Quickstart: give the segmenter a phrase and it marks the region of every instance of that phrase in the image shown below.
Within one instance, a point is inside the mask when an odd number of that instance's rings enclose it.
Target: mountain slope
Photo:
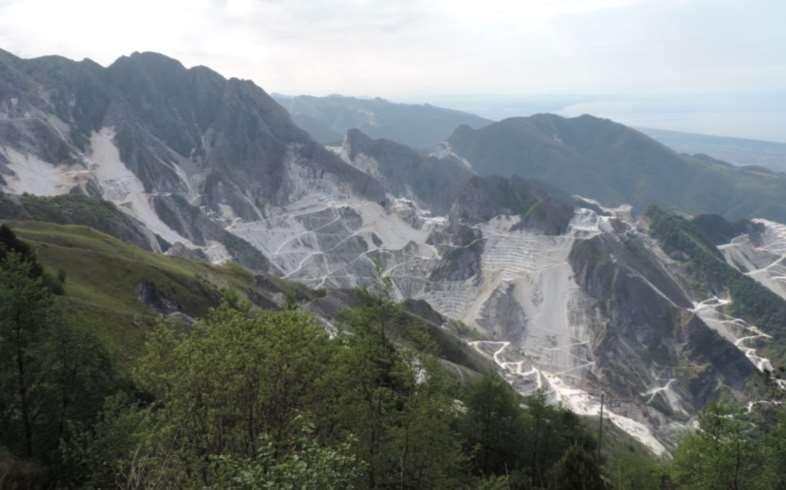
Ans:
[[[457,129],[449,140],[450,148],[459,156],[469,161],[474,171],[482,175],[517,175],[550,183],[572,193],[584,195],[612,205],[627,203],[640,208],[656,204],[698,213],[715,213],[734,219],[756,216],[780,220],[786,219],[786,177],[758,169],[742,169],[705,157],[691,157],[677,153],[634,130],[608,120],[587,116],[568,119],[553,115],[542,114],[526,118],[511,118],[477,130],[464,126]]]
[[[149,251],[161,251],[160,244],[143,223],[123,212],[110,202],[78,194],[71,194],[49,197],[35,196],[31,194],[25,194],[21,196],[0,193],[0,220],[30,220],[48,222],[59,224],[73,224],[89,226],[104,233]]]
[[[357,129],[350,129],[340,147],[333,147],[346,162],[378,179],[384,186],[387,192],[397,197],[410,199],[416,202],[421,208],[430,210],[435,214],[445,214],[465,184],[473,174],[462,161],[448,154],[424,156],[408,147],[386,139],[372,139]]]
[[[340,141],[348,129],[359,129],[373,138],[385,138],[418,149],[429,149],[448,137],[455,128],[462,124],[477,128],[491,123],[491,121],[472,114],[438,107],[427,104],[421,105],[394,103],[380,98],[366,99],[333,95],[325,97],[301,96],[289,96],[274,94],[275,99],[288,110],[296,124],[310,133],[316,140],[326,144],[334,144]]]
[[[352,290],[315,291],[301,285],[266,274],[253,273],[234,264],[216,266],[204,262],[152,253],[84,226],[62,225],[37,221],[11,221],[7,223],[18,237],[32,246],[40,263],[50,271],[62,271],[66,279],[65,294],[61,299],[69,317],[83,325],[89,325],[122,364],[137,355],[151,327],[162,318],[187,323],[204,316],[208,309],[218,305],[223,290],[233,290],[241,297],[262,308],[280,308],[288,304],[297,305],[311,312],[328,324],[332,324],[345,308],[356,306],[363,302],[362,294]],[[416,322],[434,343],[438,355],[462,376],[475,376],[478,371],[492,370],[494,366],[443,327],[448,321],[423,302],[405,301],[405,314]],[[393,337],[401,340],[401,332],[393,332]]]
[[[147,315],[190,313],[172,306],[208,307],[217,284],[229,284],[262,304],[274,299],[266,290],[286,295],[281,278],[312,288],[304,304],[325,318],[358,299],[355,286],[384,291],[412,306],[457,358],[496,367],[520,393],[544,392],[582,415],[598,415],[600,391],[609,397],[611,422],[657,452],[665,453],[706,403],[724,395],[745,404],[768,396],[757,384],[778,358],[766,359],[780,341],[763,321],[729,317],[739,311],[727,309],[724,277],[710,290],[696,286],[692,260],[657,241],[650,219],[638,219],[629,206],[605,207],[576,193],[612,202],[670,199],[669,205],[724,207],[719,213],[741,212],[758,203],[780,203],[747,184],[779,186],[779,181],[709,160],[688,160],[632,130],[590,117],[569,120],[548,116],[503,121],[476,131],[464,126],[428,157],[394,142],[351,131],[341,147],[325,149],[295,127],[284,110],[252,83],[225,79],[204,68],[188,69],[160,55],[134,54],[105,69],[88,61],[76,63],[60,58],[25,60],[2,55],[0,106],[0,175],[9,198],[8,217],[91,225],[145,246],[132,231],[140,221],[152,237],[148,248],[187,258],[174,258],[103,246],[112,239],[76,237],[57,231],[53,240],[28,236],[51,269],[63,268],[87,304],[82,310],[127,313],[116,325],[129,326],[143,297]],[[701,242],[719,264],[726,256],[714,244],[743,232],[753,243],[756,228],[704,219],[700,227],[712,237]],[[755,245],[727,254],[741,264],[777,255],[779,240],[766,251]],[[205,258],[219,264],[234,258],[257,272],[268,271],[280,277],[206,264]],[[743,324],[764,334],[751,340],[738,327]],[[218,276],[203,292],[199,275]],[[761,240],[773,236],[774,225],[765,224]],[[54,197],[24,197],[24,192]],[[728,187],[741,196],[722,194]]]
[[[222,230],[227,220],[260,218],[266,206],[282,204],[316,188],[379,200],[385,198],[381,186],[372,178],[338,159],[294,125],[286,111],[252,82],[224,78],[205,67],[185,68],[179,62],[154,53],[135,53],[104,68],[90,61],[75,62],[55,56],[24,60],[4,52],[0,56],[0,184],[7,193],[54,195],[77,191],[111,201],[140,220],[166,243],[182,242],[192,248],[215,249],[229,240]],[[202,223],[213,222],[212,231],[197,234],[189,223],[197,217]],[[244,260],[243,255],[221,250],[221,254]],[[260,260],[246,261],[246,265],[260,268]]]
[[[218,304],[220,288],[235,289],[262,305],[275,306],[277,293],[283,290],[263,286],[268,283],[257,281],[252,274],[236,265],[214,266],[204,262],[152,253],[84,226],[62,225],[35,221],[10,221],[9,225],[20,238],[32,246],[41,263],[51,271],[62,271],[66,278],[65,295],[63,299],[66,313],[84,325],[89,325],[120,360],[128,360],[137,353],[148,329],[163,316],[186,321],[191,317],[202,316],[210,307]]]
[[[696,154],[705,154],[717,159],[729,162],[741,166],[758,166],[779,172],[786,172],[786,143],[716,136],[647,128],[641,128],[640,131],[667,146],[681,153]]]

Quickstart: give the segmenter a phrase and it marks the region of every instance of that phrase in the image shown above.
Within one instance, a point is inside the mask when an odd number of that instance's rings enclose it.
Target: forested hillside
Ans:
[[[282,308],[261,309],[246,298],[242,273],[202,266],[203,279],[189,275],[198,262],[152,255],[84,228],[19,223],[19,235],[3,225],[0,249],[0,283],[3,362],[0,439],[4,448],[0,474],[8,484],[67,487],[176,488],[452,488],[478,485],[551,487],[577,469],[601,486],[603,470],[596,443],[579,418],[536,397],[523,400],[491,372],[466,376],[439,359],[439,348],[423,324],[393,302],[366,294],[360,304],[339,314],[336,333],[329,337],[322,322],[292,303]],[[163,302],[175,302],[199,318],[194,324],[174,316],[143,326],[156,312],[132,298],[112,297],[138,273],[160,287]],[[90,279],[101,276],[101,253],[120,252],[130,267],[120,278],[96,284]],[[120,325],[135,330],[126,341],[143,343],[128,360],[116,350]],[[92,316],[73,313],[79,303],[95,311]],[[214,284],[223,280],[228,286],[220,294]],[[91,261],[96,268],[80,272]],[[79,263],[80,250],[90,250]]]

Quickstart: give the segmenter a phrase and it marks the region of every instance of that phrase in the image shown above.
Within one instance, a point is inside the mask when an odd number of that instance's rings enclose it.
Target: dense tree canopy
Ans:
[[[84,475],[77,461],[72,460],[84,433],[91,431],[97,419],[105,396],[116,388],[117,384],[108,355],[90,332],[64,322],[54,293],[62,290],[62,283],[48,275],[37,262],[31,250],[19,241],[7,227],[0,225],[0,450],[4,445],[13,455],[51,467],[54,480],[79,480]]]

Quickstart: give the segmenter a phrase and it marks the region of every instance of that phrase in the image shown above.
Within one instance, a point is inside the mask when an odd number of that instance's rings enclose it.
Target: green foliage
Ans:
[[[148,407],[129,406],[127,413],[114,415],[133,437],[119,446],[134,448],[123,455],[114,454],[112,465],[129,486],[133,479],[163,482],[167,486],[185,487],[218,486],[229,481],[242,487],[263,476],[286,486],[298,481],[345,487],[344,479],[349,478],[364,487],[451,488],[461,480],[461,442],[451,427],[456,415],[452,400],[445,395],[436,362],[401,351],[387,340],[382,312],[398,308],[382,300],[375,305],[358,308],[345,316],[345,327],[352,331],[330,341],[322,326],[298,310],[262,311],[251,308],[237,309],[225,303],[188,331],[164,324],[153,333],[134,371],[137,384],[156,401]],[[345,461],[353,472],[338,471],[332,476],[321,468],[329,462]],[[303,416],[315,422],[303,433]],[[111,422],[106,429],[107,434],[119,434]],[[123,421],[136,420],[139,425],[129,429]]]
[[[29,257],[8,251],[0,264],[0,337],[3,341],[0,345],[0,371],[2,390],[0,390],[2,414],[0,418],[2,439],[12,444],[11,451],[29,459],[52,450],[52,442],[39,425],[46,422],[35,416],[42,408],[49,405],[49,390],[45,379],[49,373],[50,339],[49,327],[56,318],[52,295],[43,283],[40,267],[36,267]],[[48,449],[39,450],[39,444],[48,444]]]
[[[27,220],[32,220],[52,223],[85,225],[146,249],[150,249],[148,238],[143,231],[141,224],[116,207],[113,203],[79,194],[69,194],[48,197],[25,194],[21,196],[5,196],[0,193],[0,219]]]
[[[744,233],[763,229],[762,225],[758,225],[748,220],[739,220],[733,223],[726,220],[721,216],[713,214],[705,214],[694,217],[691,221],[696,230],[709,241],[715,245],[721,245],[729,242],[734,238]]]
[[[337,390],[336,405],[343,408],[323,415],[329,421],[358,438],[358,454],[368,465],[365,485],[371,488],[394,486],[405,488],[437,487],[451,488],[462,471],[461,444],[452,426],[456,416],[452,399],[447,396],[440,369],[430,356],[405,349],[399,351],[391,340],[389,332],[401,328],[405,320],[402,308],[384,299],[367,297],[365,304],[344,314],[342,324],[347,333],[339,338],[341,344],[331,383]]]
[[[765,489],[772,488],[765,470],[766,454],[766,447],[756,440],[752,425],[741,417],[741,413],[724,404],[711,404],[699,419],[699,429],[685,437],[675,454],[672,471],[674,481],[678,486],[697,490],[726,488],[735,489]]]
[[[9,253],[15,253],[30,264],[31,274],[36,275],[40,275],[42,271],[40,265],[33,260],[34,255],[30,247],[22,241],[17,238],[15,233],[6,225],[2,224],[0,227],[0,260],[4,260]]]
[[[180,258],[151,253],[86,227],[35,222],[13,222],[11,226],[23,245],[35,253],[38,261],[46,271],[59,271],[51,276],[53,280],[61,270],[67,282],[55,279],[62,286],[63,296],[57,299],[68,322],[89,325],[124,371],[142,350],[146,335],[159,320],[161,314],[139,301],[139,285],[144,281],[154,284],[160,293],[183,312],[192,317],[203,317],[211,307],[218,306],[221,290],[233,289],[244,299],[253,298],[273,305],[272,293],[282,291],[302,302],[312,297],[307,288],[269,276],[255,275],[232,263],[221,266]]]
[[[554,483],[553,487],[557,490],[603,490],[608,487],[601,473],[599,466],[595,457],[584,448],[575,444],[569,448],[563,455],[554,469],[552,478]]]
[[[462,488],[551,488],[560,468],[580,468],[589,475],[601,474],[594,444],[577,417],[564,409],[548,406],[542,397],[523,400],[501,379],[490,376],[468,387],[460,402],[440,363],[430,353],[428,337],[420,344],[410,332],[414,320],[398,304],[368,295],[361,305],[342,314],[339,334],[331,340],[314,320],[296,309],[271,312],[225,303],[189,330],[162,324],[151,336],[134,370],[135,381],[150,397],[152,404],[127,403],[125,409],[109,408],[98,432],[107,467],[125,487],[151,484],[182,488]],[[573,446],[585,451],[570,459],[563,458]]]
[[[469,388],[466,397],[467,413],[463,422],[466,443],[471,454],[473,470],[479,475],[508,474],[516,467],[521,466],[521,459],[526,456],[522,453],[522,442],[526,439],[528,422],[524,412],[519,408],[520,401],[517,395],[499,378],[487,376]]]
[[[153,396],[158,404],[154,414],[158,429],[151,437],[157,440],[161,451],[176,461],[183,474],[165,476],[176,482],[190,474],[201,474],[203,485],[211,484],[213,478],[204,467],[206,456],[226,454],[249,458],[255,455],[260,434],[267,433],[275,444],[282,444],[295,429],[291,424],[298,412],[313,405],[319,392],[319,373],[330,361],[327,339],[323,329],[301,313],[289,310],[281,312],[257,311],[252,318],[242,311],[224,305],[211,313],[188,334],[181,333],[175,327],[164,325],[157,329],[151,337],[135,371],[135,378],[140,387]]]
[[[786,489],[786,411],[782,411],[780,418],[776,425],[767,433],[764,439],[767,449],[767,464],[770,475],[772,479],[771,483],[773,488],[780,490]]]
[[[631,451],[617,451],[609,460],[607,471],[612,488],[616,490],[657,490],[661,488],[661,482],[665,471],[663,463],[657,461],[650,457]]]
[[[719,258],[723,256],[709,239],[700,233],[695,224],[683,217],[673,213],[668,212],[656,207],[650,207],[646,214],[651,221],[651,229],[653,236],[659,240],[667,251],[681,251],[693,257],[705,253]]]
[[[51,289],[47,284],[48,277],[30,250],[13,245],[15,238],[11,230],[3,229],[5,247],[0,259],[0,443],[18,457],[39,462],[51,468],[53,477],[61,484],[72,484],[81,480],[89,470],[80,467],[74,456],[84,441],[90,438],[90,432],[98,416],[104,398],[118,386],[109,357],[92,333],[65,322]]]
[[[293,441],[292,446],[283,455],[276,449],[276,445],[267,434],[261,435],[256,453],[253,458],[238,458],[231,456],[219,456],[214,459],[218,475],[216,488],[246,490],[268,489],[297,490],[345,489],[349,490],[356,488],[355,484],[360,478],[365,466],[352,454],[351,444],[347,443],[342,444],[335,448],[321,447],[313,437],[313,427],[303,423],[301,435]]]
[[[553,474],[573,460],[561,461],[571,448],[579,448],[588,455],[593,469],[600,474],[600,467],[595,444],[574,414],[562,408],[547,405],[541,394],[523,400],[500,378],[489,376],[469,387],[465,400],[467,413],[461,422],[467,451],[471,456],[472,469],[475,474],[486,477],[493,475],[509,475],[508,483],[515,488],[549,488],[553,483]]]

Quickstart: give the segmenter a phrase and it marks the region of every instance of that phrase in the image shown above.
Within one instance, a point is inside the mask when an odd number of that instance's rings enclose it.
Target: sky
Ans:
[[[118,57],[137,51],[156,51],[178,59],[187,66],[206,65],[227,76],[252,79],[269,92],[321,95],[333,93],[428,101],[436,96],[489,94],[516,97],[547,94],[607,94],[624,95],[761,93],[786,89],[786,0],[255,0],[0,0],[0,47],[23,57],[58,54],[74,59],[90,58],[106,66]]]

